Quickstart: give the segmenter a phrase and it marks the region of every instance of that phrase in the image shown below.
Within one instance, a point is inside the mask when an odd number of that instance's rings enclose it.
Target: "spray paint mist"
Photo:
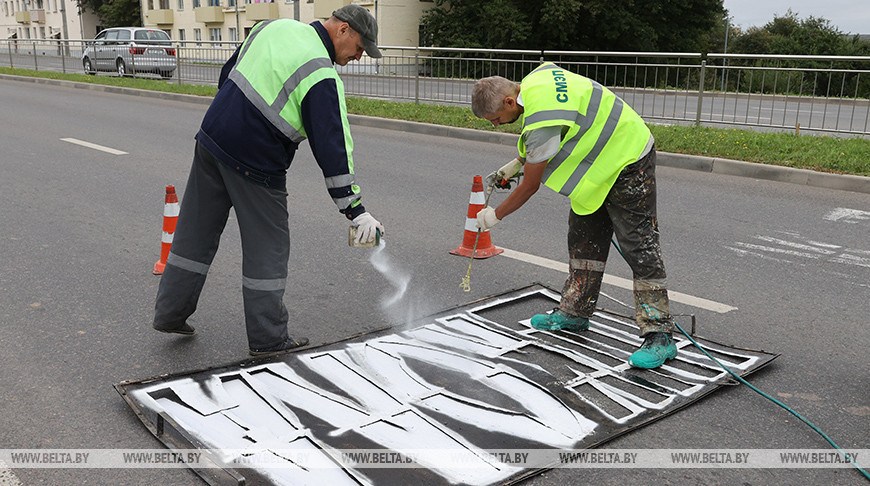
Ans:
[[[382,239],[370,256],[370,262],[377,271],[381,273],[393,288],[393,293],[384,296],[381,302],[381,307],[387,314],[391,321],[407,324],[415,317],[414,312],[417,306],[403,298],[407,292],[411,278],[410,273],[405,269],[401,268],[385,250],[386,246],[386,241]]]

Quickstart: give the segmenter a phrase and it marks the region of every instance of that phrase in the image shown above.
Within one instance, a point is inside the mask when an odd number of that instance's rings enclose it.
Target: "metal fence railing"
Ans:
[[[92,40],[7,39],[0,41],[0,65],[14,68],[98,75],[119,75],[119,62],[124,64],[126,75],[147,78],[164,78],[179,84],[192,84],[213,85],[217,83],[220,69],[239,44],[230,42],[194,41],[172,41],[168,44],[152,41],[136,41],[135,45],[105,43],[97,46]],[[160,48],[171,48],[172,54],[164,50],[159,53]],[[86,57],[90,64],[86,66]]]
[[[739,126],[758,128],[870,136],[870,57],[810,56],[632,52],[543,51],[380,46],[385,57],[378,59],[365,58],[339,68],[347,95],[422,103],[469,105],[474,81],[484,76],[499,75],[518,81],[543,61],[552,61],[565,68],[596,80],[617,93],[647,121],[727,127]],[[13,39],[0,41],[0,66],[79,73],[84,73],[83,58],[90,41],[76,40]],[[217,84],[222,65],[236,49],[237,42],[171,41],[177,69],[168,77],[166,70],[151,73],[138,70],[128,74],[146,77],[167,77],[169,82],[209,85]],[[118,75],[117,67],[96,75]]]
[[[870,134],[870,57],[822,56],[794,56],[709,54],[706,61],[707,94],[702,92],[702,98],[711,101],[701,122],[734,125],[805,129],[826,132],[866,135]]]

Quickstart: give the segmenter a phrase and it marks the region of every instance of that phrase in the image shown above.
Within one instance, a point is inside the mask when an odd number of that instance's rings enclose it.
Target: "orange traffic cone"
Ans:
[[[153,274],[162,276],[171,247],[178,217],[180,207],[175,190],[174,186],[170,185],[166,187],[163,228],[160,259],[154,264]]]
[[[501,253],[505,250],[496,247],[492,244],[489,230],[479,231],[476,225],[477,218],[477,213],[485,207],[486,200],[481,176],[474,176],[472,188],[465,226],[463,241],[461,245],[455,250],[450,251],[449,253],[465,257],[472,256],[477,259],[484,259]]]

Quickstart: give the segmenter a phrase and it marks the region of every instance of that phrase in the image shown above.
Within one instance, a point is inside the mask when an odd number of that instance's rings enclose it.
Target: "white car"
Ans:
[[[94,75],[98,71],[115,71],[121,76],[133,75],[139,73],[154,73],[166,78],[171,78],[177,67],[176,49],[172,46],[169,35],[161,29],[137,27],[117,27],[103,30],[92,41],[88,41],[82,56],[82,62],[85,73]]]

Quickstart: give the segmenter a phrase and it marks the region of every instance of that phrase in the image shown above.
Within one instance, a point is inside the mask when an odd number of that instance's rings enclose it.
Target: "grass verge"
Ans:
[[[155,78],[151,79],[124,77],[103,74],[97,75],[76,74],[0,67],[0,74],[62,80],[82,83],[121,87],[165,92],[213,97],[217,91],[216,87],[212,86],[181,84],[166,81]]]
[[[832,136],[800,135],[781,132],[758,132],[746,130],[668,125],[650,125],[658,151],[715,157],[843,174],[870,176],[870,140],[858,137],[849,138]],[[474,117],[468,107],[420,104],[348,97],[347,101],[348,113],[507,133],[519,133],[519,125],[513,124],[494,128],[487,121]],[[97,76],[6,68],[0,66],[0,73],[65,80],[88,83],[213,97],[217,89],[213,86],[179,84],[155,79],[121,78],[114,76]]]

